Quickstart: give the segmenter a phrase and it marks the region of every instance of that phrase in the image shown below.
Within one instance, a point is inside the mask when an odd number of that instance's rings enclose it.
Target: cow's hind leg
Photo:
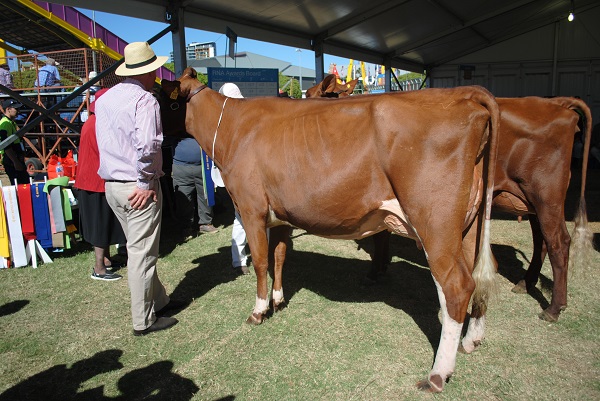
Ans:
[[[470,316],[466,333],[459,347],[459,352],[468,354],[472,352],[480,345],[484,338],[485,332],[485,316],[487,309],[487,292],[485,292],[486,296],[481,296],[475,295],[472,300],[472,304]],[[471,270],[473,270],[475,265],[478,254],[478,239],[482,236],[478,229],[480,225],[478,221],[481,217],[480,215],[475,222],[469,228],[463,240],[463,253]],[[496,270],[496,265],[495,263],[492,270]],[[494,261],[492,254],[490,258]]]
[[[463,326],[471,296],[475,288],[475,282],[472,276],[470,266],[467,262],[463,253],[462,234],[459,230],[454,236],[450,230],[448,238],[443,240],[439,237],[431,238],[421,238],[437,291],[440,304],[442,329],[439,345],[436,354],[434,364],[427,378],[417,383],[419,389],[431,392],[441,392],[446,381],[450,378],[454,371],[457,353]]]
[[[389,253],[389,246],[391,235],[388,229],[372,235],[374,245],[372,259],[371,267],[366,277],[371,282],[376,282],[379,275],[383,274],[386,270],[391,260]]]
[[[540,319],[552,322],[556,322],[560,314],[567,306],[567,279],[569,255],[569,251],[571,240],[564,221],[557,222],[557,220],[550,221],[540,217],[541,226],[548,252],[553,274],[553,285],[551,302],[549,306],[539,314]]]
[[[442,286],[434,277],[441,308],[442,322],[442,330],[440,340],[433,367],[429,374],[427,379],[416,383],[419,389],[431,392],[441,392],[446,381],[450,378],[454,371],[458,347],[469,299],[474,287],[473,281],[465,268],[456,265],[451,268],[452,272],[445,277],[453,277]]]
[[[540,226],[540,223],[536,215],[530,215],[529,220],[531,228],[533,240],[533,252],[531,261],[523,279],[521,280],[513,287],[512,292],[516,293],[525,294],[532,290],[534,288],[538,281],[542,266],[546,256],[547,250]]]
[[[269,253],[270,263],[273,263],[273,276],[272,299],[272,307],[274,312],[280,311],[287,305],[284,297],[282,285],[282,274],[283,266],[285,261],[287,246],[289,239],[291,227],[285,225],[284,225],[271,228],[269,242]]]

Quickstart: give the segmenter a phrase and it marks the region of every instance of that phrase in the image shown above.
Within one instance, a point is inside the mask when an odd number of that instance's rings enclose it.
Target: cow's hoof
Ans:
[[[479,340],[472,342],[472,347],[468,349],[463,346],[462,341],[460,344],[459,342],[458,352],[464,354],[470,354],[473,352],[481,345],[481,341]]]
[[[417,384],[418,389],[426,392],[437,393],[442,392],[443,388],[443,379],[438,375],[433,375],[427,379],[419,381]]]
[[[551,323],[555,323],[558,321],[559,317],[559,313],[554,314],[550,312],[549,312],[548,309],[544,310],[538,315],[540,319]]]
[[[521,280],[512,288],[512,292],[514,293],[521,294],[526,294],[528,293],[526,284],[525,280]]]
[[[281,311],[287,307],[287,303],[284,299],[277,304],[272,303],[272,308],[273,312],[277,312]]]
[[[263,316],[262,313],[252,313],[246,321],[247,324],[258,325],[260,325],[261,324],[263,320]]]

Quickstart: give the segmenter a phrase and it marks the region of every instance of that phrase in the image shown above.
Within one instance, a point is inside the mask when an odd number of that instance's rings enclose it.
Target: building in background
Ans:
[[[209,58],[216,56],[216,42],[209,42],[203,43],[195,42],[187,45],[186,48],[186,56],[187,60],[197,60]],[[170,52],[170,61],[174,63],[173,52]]]

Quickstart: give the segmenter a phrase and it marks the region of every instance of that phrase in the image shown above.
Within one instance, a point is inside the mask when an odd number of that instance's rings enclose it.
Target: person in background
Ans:
[[[29,179],[24,158],[24,144],[17,135],[11,145],[7,146],[4,150],[2,161],[5,171],[9,178],[11,185],[14,185],[15,181],[19,184],[25,184],[29,183]],[[2,104],[4,114],[0,120],[0,141],[4,141],[9,137],[17,132],[18,128],[14,120],[18,114],[18,109],[23,105],[13,99],[7,99]]]
[[[90,102],[95,101],[94,94],[100,90],[101,90],[101,86],[97,83],[93,85],[88,89],[90,93]],[[97,75],[98,75],[96,71],[91,71],[88,75],[88,81],[89,81],[97,77]]]
[[[37,78],[34,84],[35,87],[44,87],[61,86],[61,79],[59,71],[56,65],[55,60],[51,58],[47,58],[43,67],[39,69]],[[48,88],[43,91],[49,92],[55,90]]]
[[[163,135],[158,102],[151,92],[156,79],[156,70],[168,60],[167,56],[157,57],[148,42],[132,42],[124,48],[124,62],[115,71],[116,75],[126,77],[122,82],[111,88],[96,101],[96,129],[100,161],[98,173],[105,182],[106,199],[120,222],[127,240],[128,266],[128,282],[131,295],[131,310],[134,336],[140,336],[169,328],[177,323],[177,319],[163,315],[174,306],[158,276],[157,267],[162,215],[162,193],[159,180],[162,175],[162,147]]]
[[[102,89],[99,85],[93,85],[84,92],[81,99],[85,99],[86,93],[89,93],[89,98],[88,100],[90,104],[95,100],[95,94]],[[89,116],[89,110],[82,110],[80,113],[81,122],[86,122]],[[83,83],[87,82],[92,79],[97,77],[97,71],[90,71],[87,81],[83,82],[83,78],[82,81]],[[73,91],[78,90],[81,85],[74,87]]]
[[[240,272],[245,275],[250,273],[248,266],[249,259],[246,250],[247,240],[246,235],[239,212],[238,212],[236,208],[232,231],[231,251],[232,255],[232,262],[234,269],[239,269]],[[219,93],[232,98],[243,98],[240,90],[238,86],[232,83],[226,83],[219,89]]]
[[[173,154],[172,175],[175,198],[176,215],[183,225],[184,233],[186,237],[193,236],[196,232],[194,229],[194,213],[197,208],[198,228],[197,233],[201,234],[206,233],[215,233],[219,230],[212,225],[213,213],[213,208],[208,205],[208,200],[204,193],[202,173],[202,154],[200,146],[193,137],[181,139],[175,146]]]
[[[89,117],[82,128],[78,150],[78,159],[77,174],[74,186],[77,190],[77,198],[79,206],[80,226],[80,231],[84,240],[94,246],[95,262],[90,278],[97,280],[110,281],[120,280],[122,276],[106,269],[110,267],[120,267],[110,259],[110,244],[122,244],[126,242],[125,234],[118,220],[106,200],[104,180],[98,176],[99,158],[95,127],[96,122],[95,111],[95,101],[89,107]],[[96,98],[100,98],[108,89],[102,89],[96,93]]]
[[[11,75],[8,63],[5,62],[0,64],[0,84],[10,89],[14,89],[13,80],[12,73]]]

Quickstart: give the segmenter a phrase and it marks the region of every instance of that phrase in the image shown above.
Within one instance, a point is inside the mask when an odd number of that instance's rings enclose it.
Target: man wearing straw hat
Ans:
[[[121,223],[127,239],[128,265],[128,280],[131,296],[131,309],[134,335],[139,336],[166,329],[178,323],[175,318],[162,316],[173,306],[157,274],[156,265],[158,256],[162,211],[162,195],[159,179],[163,174],[161,146],[163,138],[159,104],[150,91],[156,79],[156,70],[165,63],[168,57],[157,57],[147,42],[133,42],[124,48],[125,62],[116,69],[116,75],[127,77],[124,81],[110,89],[96,101],[96,128],[100,162],[98,173],[105,181],[106,199]]]

